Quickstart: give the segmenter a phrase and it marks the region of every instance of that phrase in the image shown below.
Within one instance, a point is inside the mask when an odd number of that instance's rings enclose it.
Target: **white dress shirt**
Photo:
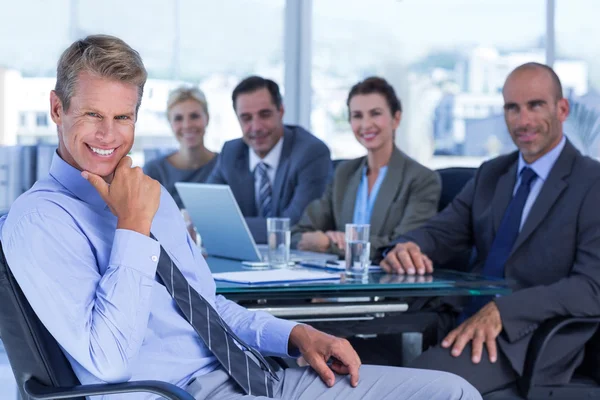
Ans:
[[[280,161],[283,145],[283,136],[266,156],[262,159],[250,148],[248,149],[249,153],[249,168],[251,173],[254,174],[255,184],[255,202],[258,211],[260,200],[259,202],[260,183],[260,177],[256,170],[257,165],[262,162],[268,165],[268,177],[272,187],[273,186],[276,173]]]

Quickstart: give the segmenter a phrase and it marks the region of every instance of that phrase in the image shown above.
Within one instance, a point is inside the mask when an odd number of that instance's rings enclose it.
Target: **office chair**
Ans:
[[[336,159],[332,160],[332,165],[334,172],[337,167],[338,166],[342,163],[346,161],[348,161],[348,159]]]
[[[469,180],[475,176],[476,168],[458,167],[451,168],[439,169],[437,171],[440,176],[442,183],[442,187],[440,199],[438,205],[438,211],[442,211],[460,192]]]
[[[147,392],[162,396],[169,400],[194,400],[193,396],[182,389],[170,383],[158,381],[142,381],[108,384],[81,385],[58,344],[38,319],[19,287],[8,266],[0,242],[0,305],[0,336],[5,347],[22,399],[68,399],[85,400],[85,396],[138,392]]]
[[[539,363],[547,350],[547,346],[552,337],[561,331],[586,326],[593,325],[597,327],[600,323],[600,317],[568,317],[548,320],[541,324],[534,334],[528,348],[523,375],[517,383],[511,387],[484,395],[483,400],[540,400],[544,399],[571,400],[596,399],[600,398],[600,386],[598,382],[600,378],[600,331],[586,344],[586,354],[583,364],[578,368],[570,382],[564,385],[540,385],[536,383],[536,379],[539,375]]]
[[[436,171],[439,175],[441,179],[442,187],[440,198],[438,205],[438,212],[444,210],[461,191],[468,181],[474,177],[477,169],[475,168],[455,167],[451,168],[440,169]],[[458,270],[462,272],[469,272],[470,267],[475,259],[476,254],[474,248],[457,256],[443,265],[436,266],[437,268]]]

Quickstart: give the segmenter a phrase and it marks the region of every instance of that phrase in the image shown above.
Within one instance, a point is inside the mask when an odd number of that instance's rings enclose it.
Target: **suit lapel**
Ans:
[[[344,194],[341,200],[341,212],[340,217],[342,223],[340,229],[344,232],[346,223],[353,223],[354,212],[355,208],[356,199],[359,187],[363,174],[363,170],[366,165],[366,158],[365,156],[355,171],[351,174],[343,178],[348,182],[339,182],[335,184],[345,187]]]
[[[290,158],[294,143],[294,134],[285,127],[283,139],[283,145],[279,162],[276,172],[273,187],[273,215],[280,215],[279,205],[283,194],[284,184],[286,182],[290,164]]]
[[[511,256],[517,250],[539,225],[551,208],[568,185],[564,178],[570,174],[577,152],[573,146],[567,141],[564,148],[543,185],[541,190],[532,206],[530,211],[520,233],[519,234],[511,252]]]
[[[518,162],[516,161],[512,163],[512,164],[504,174],[500,176],[492,201],[493,233],[497,232],[504,214],[513,196],[513,192],[516,178]]]
[[[232,188],[235,187],[239,189],[239,196],[235,197],[243,200],[238,202],[244,216],[258,216],[255,198],[255,180],[253,175],[249,169],[249,157],[248,152],[249,150],[247,146],[242,146],[242,150],[238,156],[236,163],[236,170],[239,172],[233,175],[238,181],[235,185],[231,185]]]
[[[375,235],[379,235],[385,223],[385,220],[402,182],[403,175],[403,171],[405,164],[405,157],[401,151],[394,147],[386,175],[383,181],[374,204],[370,222],[371,226],[371,233]]]

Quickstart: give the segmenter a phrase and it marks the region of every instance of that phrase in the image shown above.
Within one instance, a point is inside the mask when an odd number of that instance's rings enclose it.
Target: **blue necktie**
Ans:
[[[483,270],[483,275],[493,277],[503,278],[505,265],[515,243],[519,233],[523,211],[533,183],[538,175],[529,167],[524,167],[521,172],[521,182],[517,191],[506,210],[487,257]],[[476,296],[471,299],[459,317],[459,324],[474,314],[486,304],[493,299],[491,296]]]
[[[259,207],[260,213],[262,217],[270,217],[272,212],[272,189],[268,174],[269,165],[263,162],[257,164],[256,170],[259,176]]]

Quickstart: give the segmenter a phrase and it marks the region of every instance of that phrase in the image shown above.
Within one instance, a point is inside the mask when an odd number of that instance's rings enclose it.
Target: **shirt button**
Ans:
[[[153,262],[157,262],[158,261],[158,257],[155,255],[154,254],[151,258],[151,259]]]

